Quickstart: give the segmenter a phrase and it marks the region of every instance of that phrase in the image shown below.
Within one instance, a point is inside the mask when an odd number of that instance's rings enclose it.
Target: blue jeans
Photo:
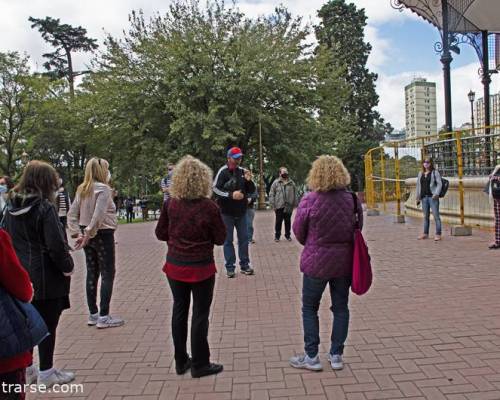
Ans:
[[[309,277],[303,274],[302,309],[305,349],[306,354],[313,359],[318,353],[320,341],[318,312],[321,298],[327,284],[329,284],[332,304],[330,309],[333,313],[333,324],[331,338],[330,354],[335,355],[343,355],[344,345],[348,335],[349,317],[348,301],[349,295],[349,290],[351,283],[351,277],[334,278],[327,280]]]
[[[239,217],[235,217],[227,215],[222,215],[223,220],[226,227],[226,239],[223,246],[226,270],[234,273],[236,261],[236,257],[233,243],[234,233],[234,229],[236,228],[238,243],[238,253],[240,261],[240,268],[244,270],[249,268],[250,264],[248,245],[247,217],[246,213]]]
[[[422,199],[422,206],[424,217],[424,234],[427,235],[429,234],[430,222],[430,215],[431,209],[435,221],[436,227],[436,235],[441,235],[442,229],[440,216],[439,211],[439,199],[434,199],[429,196],[427,196]]]
[[[246,216],[247,216],[247,224],[248,240],[250,243],[253,239],[253,236],[254,232],[253,223],[255,215],[255,209],[253,208],[248,208]]]

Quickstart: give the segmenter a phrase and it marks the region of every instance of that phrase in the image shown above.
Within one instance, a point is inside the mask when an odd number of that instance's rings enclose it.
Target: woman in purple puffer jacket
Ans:
[[[328,283],[329,284],[334,322],[328,359],[333,369],[338,370],[343,368],[342,354],[348,331],[349,319],[348,299],[352,273],[355,206],[353,194],[347,190],[351,177],[340,159],[334,156],[321,156],[313,164],[308,177],[308,186],[312,192],[303,198],[297,210],[293,228],[296,238],[304,247],[301,256],[300,267],[303,274],[302,309],[305,349],[305,354],[292,357],[290,363],[292,367],[319,371],[323,369],[317,352],[320,344],[318,312],[322,295]],[[359,219],[361,228],[363,223],[362,212],[359,212]],[[358,210],[362,210],[360,202],[356,198]]]

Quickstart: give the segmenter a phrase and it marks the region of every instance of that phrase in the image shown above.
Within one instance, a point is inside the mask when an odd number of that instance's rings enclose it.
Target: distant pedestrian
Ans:
[[[497,165],[494,169],[492,173],[490,174],[488,184],[486,190],[487,194],[489,195],[490,201],[493,205],[494,210],[495,232],[495,238],[494,242],[490,243],[489,249],[500,249],[500,165]]]
[[[125,322],[120,318],[110,316],[110,306],[115,276],[115,245],[114,234],[117,227],[116,209],[112,196],[112,190],[109,184],[111,177],[109,169],[109,163],[103,158],[92,158],[87,162],[83,184],[79,186],[73,203],[68,214],[68,224],[72,237],[77,238],[75,250],[83,248],[85,253],[87,269],[86,286],[87,302],[90,313],[87,324],[101,329],[122,326]],[[99,278],[101,278],[100,295],[100,310],[97,306],[97,293]]]
[[[291,242],[291,220],[293,209],[297,206],[298,200],[298,195],[297,188],[292,179],[290,179],[288,171],[285,167],[281,167],[279,171],[279,176],[272,184],[269,195],[269,202],[275,213],[275,242],[279,242],[281,235],[283,221],[285,226],[285,239]]]
[[[290,358],[290,363],[292,367],[320,371],[322,367],[319,357],[320,331],[318,312],[322,295],[327,285],[329,285],[333,316],[333,326],[328,360],[335,371],[343,368],[343,358],[344,344],[348,336],[349,318],[348,301],[352,275],[355,206],[353,194],[346,189],[350,183],[350,176],[340,159],[333,156],[322,156],[314,161],[307,180],[312,191],[302,199],[298,207],[293,227],[296,238],[304,247],[301,255],[300,268],[303,273],[302,302],[302,315],[305,347],[305,354]],[[364,224],[361,211],[358,216],[360,227]],[[356,198],[358,210],[362,210],[360,201]]]
[[[6,231],[10,234],[16,253],[24,268],[28,271],[34,290],[33,304],[45,322],[50,334],[38,346],[40,364],[38,373],[33,365],[29,367],[30,384],[35,381],[38,374],[38,383],[50,387],[56,384],[66,384],[75,378],[74,373],[54,368],[53,364],[57,330],[62,312],[70,307],[69,293],[70,289],[70,276],[73,271],[74,265],[64,233],[55,207],[58,178],[55,169],[45,162],[33,160],[28,163],[18,184],[10,191],[5,224]]]
[[[422,240],[429,238],[430,220],[430,213],[432,212],[436,226],[436,233],[434,239],[436,241],[441,241],[442,228],[439,209],[440,202],[439,197],[442,187],[442,179],[440,174],[435,168],[431,158],[424,158],[422,165],[422,169],[419,173],[417,179],[416,193],[417,205],[421,203],[424,216],[424,231],[418,238]]]
[[[139,203],[140,208],[142,216],[142,220],[145,221],[149,220],[148,219],[148,201],[147,197],[143,195],[140,200]]]
[[[69,195],[66,190],[64,186],[63,180],[59,177],[58,184],[59,182],[59,187],[56,201],[56,205],[60,222],[63,225],[64,231],[67,229],[67,214],[69,210],[71,205],[71,201]]]
[[[211,363],[208,339],[209,317],[214,288],[216,269],[213,251],[215,245],[223,245],[226,235],[225,227],[218,205],[211,200],[212,172],[207,166],[197,159],[187,156],[180,161],[175,170],[170,189],[170,196],[164,204],[155,232],[158,239],[168,243],[166,262],[163,270],[167,276],[174,300],[172,316],[172,333],[175,350],[176,373],[181,375],[191,369],[191,375],[196,378],[220,373],[224,366]],[[191,296],[193,300],[193,306],[191,326],[191,342],[192,360],[188,355],[186,347],[188,332],[188,320]]]
[[[223,249],[224,253],[226,272],[228,278],[235,278],[235,271],[236,257],[233,243],[234,231],[236,229],[238,240],[238,251],[241,273],[248,275],[253,275],[254,271],[250,264],[248,237],[247,217],[248,203],[247,197],[256,191],[255,185],[251,179],[251,174],[240,167],[243,155],[242,151],[238,147],[233,147],[227,153],[227,164],[220,168],[214,180],[213,191],[217,197],[217,201],[220,207],[226,228],[226,238]]]
[[[7,203],[8,192],[14,187],[13,183],[10,177],[8,176],[0,176],[0,221],[2,221],[3,214],[5,207]]]
[[[134,207],[134,202],[132,198],[128,196],[124,203],[126,214],[126,222],[128,223],[132,223],[135,218]]]
[[[167,168],[167,175],[163,178],[162,178],[160,186],[163,193],[163,198],[164,202],[167,201],[170,195],[169,193],[171,184],[172,176],[174,168],[174,164],[172,163],[168,163]]]
[[[255,209],[255,204],[257,197],[258,199],[258,194],[257,189],[255,192],[251,193],[247,196],[248,207],[247,212],[247,217],[248,237],[248,241],[251,245],[255,243],[254,236],[254,228],[253,224],[256,210]],[[251,171],[245,169],[245,173],[248,171],[252,180],[253,176]]]

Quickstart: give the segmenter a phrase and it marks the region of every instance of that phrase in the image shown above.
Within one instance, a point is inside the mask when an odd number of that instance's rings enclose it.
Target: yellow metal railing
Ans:
[[[402,207],[401,202],[409,195],[409,191],[405,184],[406,179],[416,177],[421,169],[422,162],[425,157],[431,157],[441,174],[446,177],[458,177],[458,182],[460,214],[460,222],[463,226],[465,221],[463,176],[487,176],[500,161],[500,125],[494,126],[477,128],[437,134],[431,136],[419,137],[398,141],[382,143],[380,147],[370,149],[365,155],[365,194],[368,210],[380,210],[387,211],[389,202],[395,203],[395,212],[398,217],[402,215]]]

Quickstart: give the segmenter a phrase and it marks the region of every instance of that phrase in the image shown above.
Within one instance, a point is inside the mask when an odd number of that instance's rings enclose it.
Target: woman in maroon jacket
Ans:
[[[167,242],[168,246],[166,261],[163,271],[166,273],[173,297],[172,332],[175,350],[176,372],[180,375],[191,369],[192,377],[199,377],[216,374],[224,370],[222,365],[210,363],[210,352],[207,338],[208,332],[210,307],[212,302],[216,270],[213,253],[214,245],[222,245],[225,239],[226,231],[219,208],[216,203],[210,200],[212,187],[212,171],[207,166],[197,159],[187,155],[176,166],[169,191],[170,197],[163,207],[155,233],[158,239]],[[193,298],[193,307],[191,337],[192,360],[190,359],[186,349],[188,326],[188,318],[191,294]]]
[[[26,270],[22,267],[13,247],[10,237],[3,229],[0,229],[0,285],[12,296],[24,302],[31,301],[33,294],[33,289],[29,275]],[[25,368],[32,363],[32,353],[28,351],[7,359],[0,359],[0,399],[19,399],[24,400],[26,394],[22,393],[2,393],[3,384],[20,385],[25,385]]]

